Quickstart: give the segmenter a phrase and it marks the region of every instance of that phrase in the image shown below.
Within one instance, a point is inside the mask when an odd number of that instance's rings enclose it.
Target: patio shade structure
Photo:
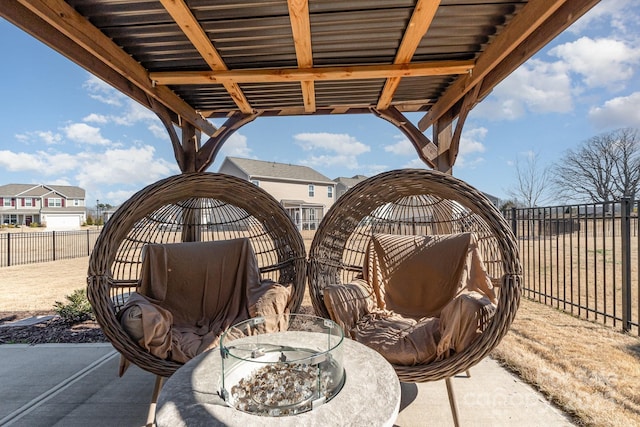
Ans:
[[[263,116],[320,115],[368,113],[381,117],[398,127],[412,142],[420,159],[433,168],[450,173],[458,152],[462,128],[469,111],[503,79],[596,4],[598,0],[265,0],[240,1],[222,0],[13,0],[0,2],[0,15],[159,115],[170,136],[177,163],[183,172],[205,172],[228,137],[241,126]],[[406,113],[425,113],[415,124],[409,121]],[[222,126],[216,128],[208,118],[227,118]],[[423,133],[431,128],[431,138]]]

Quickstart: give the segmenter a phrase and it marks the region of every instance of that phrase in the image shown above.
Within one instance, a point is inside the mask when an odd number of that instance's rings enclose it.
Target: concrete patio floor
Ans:
[[[148,406],[156,377],[133,366],[121,379],[116,375],[120,357],[109,344],[46,344],[33,346],[16,344],[12,345],[0,345],[0,394],[0,426],[65,426],[142,426],[146,423]],[[536,391],[502,368],[488,357],[472,369],[470,379],[463,375],[452,380],[458,406],[461,426],[571,426],[571,422],[565,415],[551,405]],[[451,426],[453,422],[444,381],[417,384],[401,383],[402,397],[399,414],[394,426]]]

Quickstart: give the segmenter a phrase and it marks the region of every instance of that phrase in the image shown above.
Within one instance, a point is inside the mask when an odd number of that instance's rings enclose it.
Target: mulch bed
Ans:
[[[0,327],[0,344],[34,344],[57,343],[91,343],[108,342],[97,322],[91,320],[75,323],[69,323],[56,315],[54,318],[44,322],[29,326]],[[4,324],[34,316],[47,315],[55,315],[54,312],[0,312],[0,326]]]

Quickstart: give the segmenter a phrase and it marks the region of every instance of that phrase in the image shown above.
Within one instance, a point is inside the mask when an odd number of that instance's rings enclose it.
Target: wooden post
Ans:
[[[434,142],[437,147],[436,169],[447,174],[452,175],[453,170],[453,166],[450,162],[449,155],[448,153],[451,146],[453,136],[452,127],[452,120],[448,115],[440,118],[433,126],[433,138]]]
[[[438,150],[438,154],[436,158],[436,165],[438,170],[447,174],[452,175],[453,170],[450,161],[449,151],[453,137],[451,120],[448,115],[439,119],[433,126],[433,138]],[[452,226],[453,222],[453,212],[451,211],[445,213],[439,209],[433,211],[441,214],[434,218],[436,222],[436,229],[438,234],[449,234],[453,232]]]

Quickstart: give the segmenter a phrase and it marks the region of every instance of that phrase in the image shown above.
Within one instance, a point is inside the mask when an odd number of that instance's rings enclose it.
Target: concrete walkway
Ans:
[[[32,346],[17,344],[0,346],[0,426],[50,427],[55,426],[141,426],[145,424],[155,376],[132,366],[121,379],[117,375],[119,356],[109,344],[48,344]],[[471,370],[471,378],[462,375],[453,379],[461,426],[571,426],[570,421],[559,411],[553,407],[538,393],[502,368],[494,360],[486,359]],[[395,424],[400,427],[425,426],[451,426],[453,422],[444,381],[418,384],[402,383],[402,398],[400,412]]]

